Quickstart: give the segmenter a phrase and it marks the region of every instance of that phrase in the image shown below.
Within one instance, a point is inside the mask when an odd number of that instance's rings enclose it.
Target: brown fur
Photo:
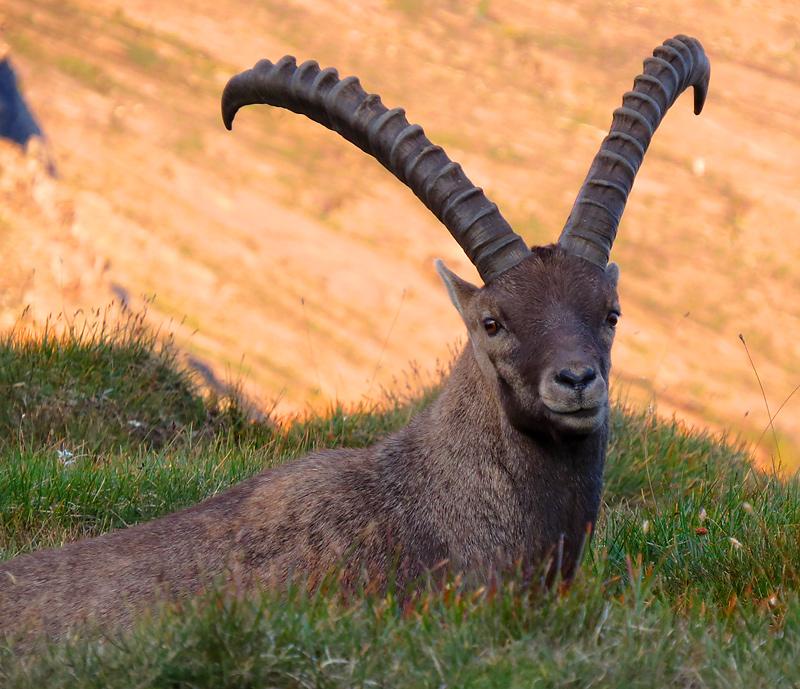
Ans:
[[[562,574],[570,577],[587,528],[594,524],[599,504],[608,428],[607,385],[613,329],[606,316],[617,308],[615,268],[606,272],[553,246],[541,249],[481,289],[470,285],[443,268],[441,272],[471,337],[437,399],[405,428],[369,448],[319,451],[262,473],[198,505],[160,519],[53,550],[26,555],[0,565],[0,633],[44,633],[57,637],[80,622],[91,618],[105,625],[127,625],[135,613],[161,596],[184,597],[201,591],[213,577],[279,587],[293,576],[314,583],[331,569],[343,564],[348,579],[365,572],[379,587],[394,569],[403,587],[440,562],[479,581],[517,562],[532,568],[563,544]],[[583,389],[562,389],[553,382],[553,372],[578,364],[596,367],[601,382]],[[541,400],[543,395],[579,410],[591,394],[597,412],[588,423],[583,415],[556,414]],[[503,323],[502,332],[489,338],[482,323],[488,315]]]

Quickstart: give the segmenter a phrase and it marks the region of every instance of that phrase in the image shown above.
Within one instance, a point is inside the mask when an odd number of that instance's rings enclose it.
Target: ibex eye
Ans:
[[[610,311],[608,315],[606,321],[609,326],[613,328],[617,325],[620,315],[620,313],[614,311]]]
[[[499,322],[494,319],[488,317],[483,319],[482,323],[486,331],[489,336],[493,336],[497,334],[502,327]]]

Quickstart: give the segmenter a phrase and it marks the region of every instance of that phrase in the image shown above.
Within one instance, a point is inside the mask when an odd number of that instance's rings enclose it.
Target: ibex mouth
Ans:
[[[596,407],[580,408],[573,410],[556,410],[548,407],[549,412],[561,416],[565,416],[577,418],[591,418],[604,410],[604,406],[594,406]]]
[[[554,409],[545,404],[546,413],[552,423],[566,431],[579,434],[588,434],[598,429],[606,421],[608,409],[606,403],[591,407],[579,407],[572,410]]]

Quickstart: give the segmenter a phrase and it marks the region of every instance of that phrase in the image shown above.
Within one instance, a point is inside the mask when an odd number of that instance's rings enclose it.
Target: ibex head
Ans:
[[[531,255],[480,289],[455,275],[439,260],[437,268],[468,330],[470,342],[485,380],[513,426],[523,433],[587,434],[602,426],[607,416],[610,355],[619,308],[616,287],[618,272],[615,263],[602,270],[556,246],[533,248]]]
[[[614,115],[611,129],[594,160],[557,245],[529,249],[484,194],[442,150],[427,139],[420,125],[409,125],[401,108],[387,109],[377,95],[365,93],[355,76],[340,80],[335,69],[321,70],[315,61],[297,66],[293,57],[286,57],[275,64],[265,60],[229,81],[222,100],[223,119],[229,129],[240,106],[263,102],[299,112],[335,131],[374,157],[410,188],[450,231],[478,270],[485,283],[482,288],[469,284],[438,262],[436,267],[468,329],[471,344],[487,385],[515,428],[529,434],[584,435],[602,428],[607,420],[610,353],[616,322],[620,314],[617,292],[618,268],[607,262],[626,201],[653,133],[678,95],[690,85],[695,89],[695,114],[703,108],[710,74],[709,62],[698,40],[680,35],[657,47]]]

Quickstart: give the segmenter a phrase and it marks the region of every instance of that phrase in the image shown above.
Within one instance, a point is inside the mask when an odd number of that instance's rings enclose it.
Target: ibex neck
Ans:
[[[433,542],[442,544],[439,556],[448,558],[455,567],[475,570],[476,563],[525,561],[540,562],[561,542],[563,549],[563,574],[570,575],[588,531],[595,522],[599,505],[606,436],[605,430],[576,440],[563,440],[544,432],[535,436],[520,433],[508,421],[496,396],[484,379],[469,344],[455,365],[439,398],[384,448],[393,456],[387,466],[402,495],[413,496],[413,504],[407,505],[407,521],[414,524],[413,533],[431,533]]]

